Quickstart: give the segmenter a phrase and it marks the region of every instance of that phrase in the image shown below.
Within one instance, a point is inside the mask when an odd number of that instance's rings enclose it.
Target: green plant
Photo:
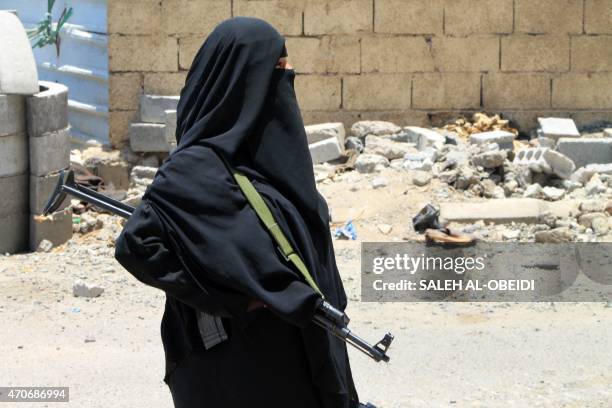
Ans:
[[[72,7],[68,8],[64,8],[56,24],[52,20],[52,11],[55,4],[55,0],[47,0],[47,11],[44,19],[39,22],[35,28],[28,30],[28,37],[33,42],[32,49],[37,47],[41,48],[47,45],[55,44],[57,54],[59,57],[60,51],[60,43],[61,41],[59,33],[62,28],[72,15],[73,11]]]

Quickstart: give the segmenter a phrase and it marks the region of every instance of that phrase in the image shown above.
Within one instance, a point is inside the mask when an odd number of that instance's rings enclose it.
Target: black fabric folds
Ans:
[[[153,286],[173,288],[168,283],[176,275],[198,286],[207,301],[196,301],[191,290],[186,303],[206,312],[238,319],[243,318],[249,301],[260,300],[279,318],[300,328],[312,379],[324,407],[342,408],[354,406],[356,399],[345,344],[310,322],[320,297],[304,281],[297,270],[285,260],[239,189],[221,158],[248,176],[269,206],[285,234],[303,259],[328,302],[341,309],[346,308],[346,297],[335,262],[326,203],[317,191],[305,132],[293,86],[294,71],[275,68],[279,58],[286,54],[284,38],[269,24],[260,19],[237,17],[221,23],[208,37],[196,56],[181,94],[177,115],[177,148],[160,168],[153,183],[146,191],[142,204],[163,224],[166,243],[178,257],[184,269],[180,274],[164,274],[164,284]],[[119,237],[116,257],[129,269],[140,269],[132,254],[136,251],[134,242]],[[182,292],[178,289],[176,297],[181,300]]]

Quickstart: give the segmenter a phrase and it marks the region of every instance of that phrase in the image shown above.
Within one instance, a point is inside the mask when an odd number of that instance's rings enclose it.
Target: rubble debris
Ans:
[[[423,171],[414,171],[412,174],[412,183],[417,186],[421,187],[430,184],[431,180],[432,180],[432,176],[429,172]]]
[[[317,124],[305,126],[305,131],[307,136],[308,144],[314,143],[331,138],[335,137],[341,145],[345,145],[345,136],[346,134],[344,126],[342,123],[323,123],[321,124]]]
[[[401,158],[407,154],[417,152],[413,144],[394,142],[377,136],[369,135],[365,137],[365,146],[364,153],[369,154],[375,154],[383,156],[389,160]]]
[[[396,134],[401,132],[401,128],[393,123],[384,121],[360,121],[353,124],[350,131],[351,135],[359,138],[364,139],[368,135],[373,135],[377,136],[388,135]]]
[[[356,137],[352,136],[351,136],[346,139],[345,145],[345,149],[350,150],[354,150],[358,152],[358,153],[362,153],[364,149],[364,145],[362,140]]]
[[[377,189],[382,188],[387,186],[388,182],[386,178],[382,177],[376,177],[371,182],[373,189]]]
[[[600,178],[599,174],[596,173],[591,177],[589,181],[585,186],[585,191],[588,196],[591,196],[607,192],[607,188],[604,184]]]
[[[315,143],[309,144],[309,150],[314,164],[335,160],[341,157],[343,153],[343,149],[340,143],[336,137],[332,137],[327,139],[319,141]]]
[[[383,156],[374,154],[360,154],[355,162],[355,169],[360,173],[372,173],[390,165],[389,160]]]
[[[568,118],[538,118],[540,128],[538,133],[545,138],[551,139],[556,142],[561,138],[567,137],[578,138],[581,136],[573,120]]]
[[[472,162],[475,166],[479,166],[485,169],[491,169],[496,168],[502,166],[504,162],[507,158],[507,151],[503,150],[494,150],[492,151],[487,151],[476,155],[472,157]]]
[[[37,250],[39,252],[50,252],[53,247],[53,243],[50,241],[46,239],[43,239],[39,244]]]
[[[605,164],[612,163],[612,138],[560,138],[557,144],[556,150],[571,159],[578,168],[591,164]]]
[[[574,241],[575,235],[573,231],[566,227],[562,227],[544,231],[539,231],[535,233],[535,242],[540,243],[563,243],[570,242]]]
[[[563,179],[570,178],[575,169],[575,165],[572,160],[560,153],[546,148],[529,148],[518,152],[515,157],[513,164],[527,168],[535,173],[551,174]]]
[[[462,139],[468,139],[473,134],[494,131],[503,131],[518,135],[518,130],[510,127],[508,120],[504,120],[497,114],[491,117],[483,113],[474,113],[471,123],[464,118],[457,119],[454,123],[448,124],[442,129],[458,134]]]
[[[495,130],[496,131],[491,131],[471,134],[469,138],[470,143],[477,144],[481,145],[484,144],[496,143],[500,149],[509,150],[514,150],[514,140],[516,136],[515,134],[507,131]]]
[[[99,286],[93,285],[77,279],[73,286],[73,296],[77,297],[81,297],[92,298],[98,297],[104,292],[104,288]]]
[[[425,128],[419,127],[410,126],[408,127],[404,127],[403,130],[408,136],[409,141],[416,144],[418,150],[423,150],[431,146],[438,144],[442,145],[446,143],[446,137],[439,133],[433,130]]]

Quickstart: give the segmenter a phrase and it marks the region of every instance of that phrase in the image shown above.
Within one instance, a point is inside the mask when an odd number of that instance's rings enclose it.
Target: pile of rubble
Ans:
[[[477,113],[472,124],[463,119],[441,129],[429,129],[417,127],[400,127],[390,122],[366,121],[354,123],[347,138],[341,123],[322,124],[306,127],[318,182],[333,177],[338,170],[353,169],[360,173],[373,174],[387,168],[410,172],[414,185],[425,186],[435,177],[464,195],[466,199],[481,202],[482,198],[489,199],[476,207],[466,207],[459,216],[456,208],[462,203],[451,203],[441,210],[447,220],[460,223],[509,224],[514,223],[518,229],[515,233],[501,227],[484,234],[504,240],[534,240],[543,242],[590,241],[607,234],[611,231],[612,195],[612,130],[582,136],[571,119],[540,118],[537,136],[529,140],[517,140],[518,133],[498,116],[490,117]],[[557,209],[550,212],[549,207]]]
[[[435,179],[463,202],[440,202],[442,217],[449,221],[468,225],[465,229],[477,231],[485,238],[504,240],[534,240],[550,242],[569,240],[589,241],[611,234],[612,192],[612,130],[582,136],[571,119],[541,118],[539,131],[529,140],[518,140],[518,132],[500,117],[476,114],[472,121],[458,120],[443,128],[433,129],[412,126],[402,127],[383,121],[361,121],[352,125],[348,133],[342,123],[328,123],[305,126],[317,182],[332,183],[350,178],[352,174],[370,179],[374,190],[386,187],[388,180],[380,175],[382,171],[409,174],[412,184],[418,187],[428,186]],[[121,152],[92,148],[71,157],[105,180],[114,191],[114,196],[137,206],[146,188],[152,181],[160,162],[174,147],[166,135],[175,132],[176,100],[144,96],[141,106],[142,123],[132,125],[131,142],[132,149]],[[96,228],[85,215],[84,222],[74,230],[84,232]],[[451,194],[436,194],[425,199],[444,201],[450,198]],[[142,132],[149,132],[157,128],[155,137],[145,137]],[[165,123],[151,123],[163,119]]]

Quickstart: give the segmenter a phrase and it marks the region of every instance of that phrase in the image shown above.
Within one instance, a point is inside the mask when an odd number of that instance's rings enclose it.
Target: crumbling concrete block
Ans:
[[[81,297],[92,298],[98,297],[104,292],[104,288],[100,286],[94,285],[79,280],[74,283],[73,288],[73,296],[77,297]]]
[[[59,179],[59,173],[53,173],[53,174],[42,176],[29,175],[29,211],[33,214],[41,214],[53,191]],[[62,210],[66,208],[70,205],[70,197],[68,195],[58,208],[58,210]]]
[[[25,104],[26,106],[25,96],[15,95],[6,95],[0,94],[0,137],[12,134],[25,132],[26,126]]]
[[[382,156],[374,154],[360,154],[355,162],[355,169],[360,173],[372,173],[377,170],[385,167],[389,167],[390,163],[389,160]]]
[[[140,123],[130,124],[130,131],[129,136],[131,149],[135,152],[169,152],[172,147],[166,137],[165,128],[165,124]]]
[[[30,216],[29,243],[31,251],[36,251],[41,241],[45,239],[51,242],[56,246],[63,244],[72,237],[72,212],[71,207],[66,209],[56,212],[47,216],[37,215],[34,214]]]
[[[565,218],[572,214],[577,214],[579,203],[572,201],[547,202],[542,200],[527,198],[509,198],[507,199],[496,199],[480,202],[440,203],[440,216],[446,220],[453,222],[466,223],[472,223],[481,220],[485,222],[498,223],[509,223],[514,222],[537,223],[544,214],[550,213],[559,218]]]
[[[38,92],[38,76],[36,64],[27,34],[21,22],[17,16],[9,12],[0,11],[0,42],[2,50],[0,53],[0,94],[11,94],[30,95]]]
[[[28,171],[29,163],[28,138],[24,132],[0,137],[0,177],[4,177],[26,173]]]
[[[542,136],[558,141],[561,138],[567,137],[572,138],[578,138],[581,136],[573,120],[568,118],[538,118],[539,123]]]
[[[343,151],[342,147],[336,137],[332,137],[309,145],[309,148],[313,163],[316,164],[325,162],[337,159],[342,156]]]
[[[165,110],[177,110],[179,100],[179,96],[144,95],[141,97],[140,108],[141,121],[147,123],[156,123],[161,124],[165,123]]]
[[[355,136],[362,139],[369,135],[381,136],[386,135],[390,135],[401,132],[401,128],[393,123],[384,121],[360,121],[355,123],[351,127],[351,135]]]
[[[17,213],[26,213],[28,210],[28,175],[26,174],[12,176],[0,177],[0,219]]]
[[[563,154],[572,160],[578,168],[595,163],[612,163],[612,139],[608,138],[582,138],[578,139],[568,138],[560,138],[557,144],[557,151]]]
[[[417,145],[418,150],[423,150],[431,146],[438,144],[445,144],[446,140],[446,137],[435,131],[430,129],[413,126],[405,127],[404,126],[403,130],[408,136],[408,140],[413,143]]]
[[[341,146],[345,145],[346,132],[343,123],[324,123],[322,124],[318,124],[305,126],[305,131],[307,136],[308,144],[314,143],[334,137],[337,138]]]
[[[572,160],[560,153],[546,148],[531,148],[522,150],[517,153],[513,162],[515,165],[529,168],[532,172],[539,173],[551,174],[563,179],[569,179],[576,168]]]
[[[407,154],[416,153],[414,146],[411,144],[394,142],[385,138],[371,135],[365,137],[365,153],[382,155],[383,156],[390,160],[402,158]]]
[[[26,251],[28,247],[28,226],[29,214],[25,213],[19,213],[0,218],[0,245],[0,253],[14,253]]]
[[[30,173],[37,176],[42,176],[63,170],[68,168],[70,164],[70,134],[69,127],[61,130],[46,133],[37,137],[30,137],[29,140],[30,147],[29,151],[30,163]]]
[[[475,166],[479,166],[487,169],[491,169],[496,168],[502,166],[507,157],[507,150],[491,150],[493,151],[488,151],[472,156],[472,162]]]
[[[28,135],[31,137],[39,137],[46,133],[61,130],[68,127],[68,88],[64,85],[52,82],[40,81],[40,92],[26,98],[27,108],[27,123]]]
[[[514,147],[513,144],[515,138],[514,134],[509,132],[500,130],[495,130],[497,131],[492,131],[472,134],[469,139],[471,143],[480,145],[485,144],[497,143],[500,149],[505,150],[513,150]]]
[[[585,184],[592,178],[594,174],[608,175],[612,175],[612,163],[607,164],[590,164],[584,167],[579,168],[576,172],[573,173],[571,177],[571,181],[580,183]]]

